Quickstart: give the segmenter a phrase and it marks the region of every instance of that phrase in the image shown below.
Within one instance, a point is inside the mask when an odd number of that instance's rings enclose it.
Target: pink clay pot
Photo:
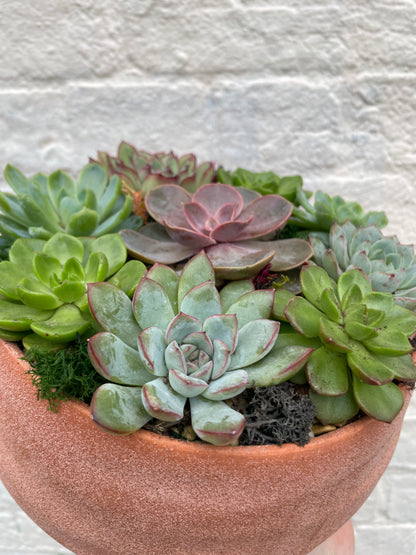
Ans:
[[[222,447],[176,440],[143,431],[122,438],[98,430],[91,420],[88,406],[78,402],[64,402],[56,414],[47,410],[47,403],[38,400],[20,352],[14,345],[0,341],[0,478],[21,508],[52,537],[78,555],[111,555],[236,554],[305,555],[335,533],[361,506],[373,489],[389,463],[399,437],[405,408],[390,425],[366,417],[336,431],[314,439],[302,449],[294,445]],[[405,391],[406,407],[411,393]]]

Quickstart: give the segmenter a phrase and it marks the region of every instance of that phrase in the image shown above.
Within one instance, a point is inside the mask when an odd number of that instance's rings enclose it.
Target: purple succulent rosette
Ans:
[[[183,418],[185,407],[189,404],[193,429],[200,439],[218,445],[235,444],[244,427],[245,418],[225,402],[243,392],[246,387],[267,386],[289,379],[303,366],[313,350],[309,347],[278,344],[280,323],[270,318],[274,301],[275,290],[256,290],[250,281],[234,281],[223,288],[220,294],[215,286],[215,271],[203,250],[185,265],[180,277],[169,267],[156,263],[141,280],[131,301],[121,290],[109,283],[96,283],[89,286],[88,297],[91,314],[104,330],[91,338],[88,346],[91,361],[98,372],[110,382],[99,387],[93,397],[91,408],[93,419],[103,429],[114,433],[125,434],[138,430],[153,417],[166,422],[178,422]]]
[[[175,264],[192,256],[204,248],[213,265],[217,277],[228,279],[241,279],[253,276],[270,262],[272,270],[285,271],[301,265],[312,256],[313,252],[307,242],[300,239],[266,240],[270,236],[274,236],[286,223],[292,213],[292,204],[279,195],[261,195],[253,191],[220,183],[209,183],[202,186],[192,195],[182,188],[174,184],[163,185],[149,192],[145,200],[146,209],[155,221],[147,225],[138,232],[130,230],[121,230],[121,235],[131,256],[149,263]]]

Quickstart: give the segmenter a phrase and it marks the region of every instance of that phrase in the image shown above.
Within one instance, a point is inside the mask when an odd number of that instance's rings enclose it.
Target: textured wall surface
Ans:
[[[63,168],[75,174],[98,149],[114,153],[122,138],[148,150],[175,150],[179,155],[193,150],[200,160],[217,160],[229,170],[241,166],[254,170],[272,169],[281,175],[302,174],[307,189],[341,194],[348,200],[359,200],[366,209],[385,209],[390,219],[389,230],[407,242],[416,242],[416,226],[414,222],[416,161],[415,142],[416,116],[416,3],[412,0],[349,0],[209,0],[199,3],[188,0],[123,0],[11,1],[0,0],[0,166],[10,162],[27,174]],[[373,495],[355,517],[357,555],[416,555],[416,401],[412,402],[394,460]],[[4,489],[0,489],[0,555],[66,553],[21,513]]]

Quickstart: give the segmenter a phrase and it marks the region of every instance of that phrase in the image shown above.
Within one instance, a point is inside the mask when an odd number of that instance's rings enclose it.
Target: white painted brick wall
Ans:
[[[416,125],[416,3],[412,0],[229,0],[206,0],[200,3],[189,0],[121,0],[115,1],[0,0],[0,166],[10,161],[28,174],[62,168],[76,173],[98,149],[113,152],[122,138],[149,150],[173,149],[180,154],[193,150],[200,160],[215,159],[231,170],[240,165],[253,170],[272,169],[281,175],[302,174],[307,188],[341,194],[348,200],[358,199],[366,209],[386,209],[390,219],[390,231],[399,235],[402,241],[416,242],[414,179],[416,175],[415,133]],[[368,501],[356,516],[357,555],[416,555],[416,401],[412,403],[393,462]],[[21,513],[4,489],[0,489],[0,555],[66,553]]]

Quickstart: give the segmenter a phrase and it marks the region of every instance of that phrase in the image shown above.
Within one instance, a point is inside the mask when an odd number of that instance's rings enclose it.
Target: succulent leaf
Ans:
[[[185,397],[190,399],[197,396],[202,394],[206,391],[208,387],[208,383],[203,379],[194,376],[188,375],[172,367],[169,371],[169,382],[173,390],[177,393]]]
[[[119,434],[129,434],[139,429],[148,422],[151,418],[144,408],[141,398],[141,388],[137,387],[125,387],[110,383],[106,383],[99,387],[94,394],[91,404],[91,411],[93,420],[99,427],[108,432]]]
[[[148,414],[155,418],[169,422],[175,422],[182,419],[186,398],[172,390],[162,377],[145,384],[142,389],[142,402]]]
[[[319,335],[324,345],[329,349],[339,352],[350,352],[354,346],[354,342],[348,335],[343,328],[343,327],[322,317],[319,324]]]
[[[326,396],[315,393],[311,388],[309,391],[309,396],[316,408],[316,416],[323,425],[339,425],[343,424],[354,417],[359,412],[359,407],[353,393],[353,389],[350,385],[348,392],[346,394],[339,396]]]
[[[253,291],[255,290],[252,280],[239,280],[237,281],[232,281],[228,283],[221,289],[220,294],[221,301],[224,313],[227,313],[231,305],[240,297],[246,293]]]
[[[275,345],[265,359],[246,367],[245,367],[249,380],[249,387],[264,387],[281,383],[290,379],[298,373],[300,369],[304,367],[309,357],[313,351],[312,347],[297,345],[282,345],[278,344],[279,338],[278,338]]]
[[[355,399],[362,410],[367,414],[379,420],[387,422],[391,422],[400,411],[404,402],[403,394],[399,387],[393,383],[388,383],[384,385],[378,386],[371,385],[361,382],[357,377],[353,376],[353,386]]]
[[[248,376],[246,370],[235,370],[226,372],[216,379],[211,381],[209,385],[202,393],[203,398],[215,401],[221,401],[232,398],[244,391],[249,382]]]
[[[6,300],[0,299],[0,334],[4,331],[22,332],[31,329],[31,324],[38,321],[43,321],[48,319],[52,316],[53,312],[48,310],[35,308],[24,305],[20,305]],[[10,341],[14,341],[14,339],[9,339]]]
[[[54,310],[61,306],[64,302],[48,287],[34,278],[23,278],[16,286],[17,295],[22,302],[26,305],[35,308],[49,310]]]
[[[402,381],[412,381],[416,380],[416,366],[410,353],[405,355],[392,357],[383,355],[375,355],[378,360],[384,365],[393,373],[396,378]]]
[[[83,316],[78,308],[72,304],[66,304],[59,307],[49,319],[32,323],[31,327],[34,332],[40,336],[49,340],[63,343],[67,343],[75,340],[77,335],[81,335],[89,329],[90,323]]]
[[[226,347],[230,352],[234,352],[237,341],[237,333],[240,325],[235,314],[218,314],[210,316],[206,319],[203,325],[203,330],[211,340],[211,341],[220,340],[224,343]]]
[[[363,341],[364,345],[371,351],[378,354],[389,356],[400,356],[411,352],[412,348],[406,334],[398,330],[394,330],[382,329],[377,336]]]
[[[273,307],[275,291],[271,289],[259,290],[247,293],[241,296],[237,301],[233,303],[227,311],[228,314],[233,314],[236,316],[239,329],[247,323],[253,320],[269,318]]]
[[[154,377],[144,366],[136,350],[131,348],[115,335],[108,332],[101,332],[88,339],[88,351],[90,359],[97,372],[107,379],[115,383],[124,385],[139,386],[143,385],[148,381]]]
[[[195,249],[185,245],[179,244],[170,237],[162,226],[154,222],[144,226],[141,233],[131,229],[124,229],[120,231],[120,235],[131,257],[139,259],[146,263],[174,264],[186,259],[195,254]]]
[[[213,401],[199,397],[190,399],[192,419],[192,426],[199,438],[215,445],[232,445],[236,443],[243,430],[245,422],[244,416],[234,410],[225,403],[220,401]]]
[[[231,356],[231,360],[229,370],[248,367],[265,357],[271,350],[276,340],[280,325],[279,322],[263,319],[259,319],[247,323],[239,330],[236,349]]]
[[[148,371],[157,376],[166,376],[168,372],[166,356],[166,350],[167,344],[165,340],[163,331],[159,328],[154,326],[155,327],[148,327],[141,332],[138,337],[138,344],[137,346],[140,358]]]
[[[141,330],[134,317],[133,312],[132,303],[126,294],[115,286],[109,283],[94,283],[88,285],[88,301],[92,316],[103,329],[123,338],[123,341],[131,347],[136,348],[138,336]]]
[[[322,231],[329,231],[332,224],[343,224],[351,222],[355,225],[367,225],[374,224],[381,228],[386,226],[388,222],[387,218],[384,212],[371,212],[365,213],[360,205],[355,202],[348,202],[344,200],[339,196],[332,197],[320,191],[316,191],[314,206],[309,202],[306,194],[300,187],[296,191],[296,204],[301,205],[294,209],[289,223],[295,226],[311,230]]]
[[[347,353],[347,357],[348,365],[361,381],[373,385],[381,385],[390,382],[394,379],[394,374],[389,368],[382,363],[380,359],[376,357],[363,346],[358,347],[358,344],[353,351]]]
[[[175,341],[182,344],[186,336],[195,332],[202,332],[202,326],[201,321],[194,317],[180,312],[171,322],[166,332],[166,341],[169,343]]]
[[[317,393],[321,395],[333,396],[337,396],[346,394],[348,390],[348,376],[346,358],[341,354],[322,346],[310,355],[306,366],[308,379],[312,389]]]
[[[166,330],[174,317],[173,309],[168,296],[164,288],[158,283],[144,276],[140,282],[133,297],[133,311],[137,321],[142,329],[152,326],[158,325],[161,329]],[[154,309],[158,307],[157,311]]]
[[[180,306],[182,312],[198,319],[203,322],[209,317],[217,314],[221,314],[222,310],[220,297],[214,283],[210,281],[208,281],[194,287],[184,296]]]
[[[219,339],[214,339],[213,342],[212,372],[211,376],[212,380],[216,380],[225,373],[228,369],[231,361],[230,356],[230,352],[232,352],[225,343],[225,342]]]
[[[147,274],[147,277],[158,283],[163,286],[166,292],[167,293],[173,309],[175,313],[178,311],[178,296],[179,278],[177,274],[172,269],[167,266],[160,264],[155,263],[150,269]],[[145,268],[143,264],[143,268]]]
[[[324,319],[324,314],[305,299],[294,295],[288,302],[285,309],[285,315],[287,320],[288,320],[295,330],[304,335],[311,338],[319,336],[320,332],[320,322],[323,317]]]
[[[201,251],[200,253],[189,260],[182,270],[178,283],[176,291],[179,305],[181,304],[185,296],[191,289],[208,281],[215,282],[215,274],[211,263],[205,252]]]

